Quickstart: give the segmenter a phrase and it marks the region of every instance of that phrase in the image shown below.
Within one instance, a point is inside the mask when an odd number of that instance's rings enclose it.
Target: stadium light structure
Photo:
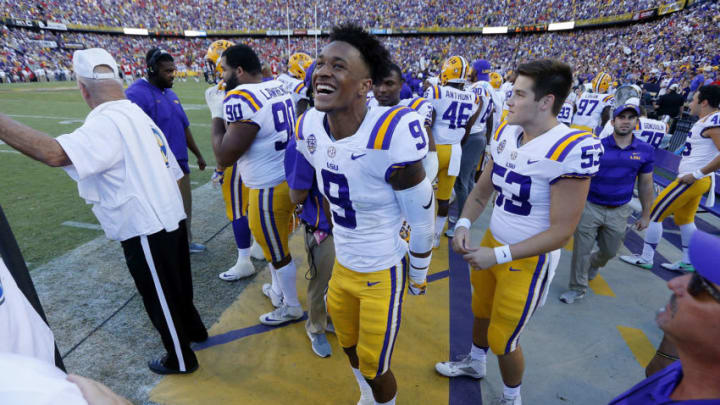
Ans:
[[[507,34],[508,30],[508,26],[501,26],[497,27],[483,27],[482,32],[483,35],[492,34]]]
[[[550,23],[548,26],[548,31],[574,30],[575,25],[575,21],[569,21],[565,22],[555,23]]]
[[[187,37],[205,37],[207,36],[207,32],[206,31],[186,30],[184,32],[184,36]]]
[[[123,27],[123,33],[126,35],[133,35],[148,36],[150,32],[146,29],[140,28],[127,28]]]

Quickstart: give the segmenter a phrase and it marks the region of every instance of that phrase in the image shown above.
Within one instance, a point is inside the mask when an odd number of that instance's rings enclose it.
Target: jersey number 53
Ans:
[[[498,194],[495,202],[497,207],[501,207],[507,212],[522,216],[527,216],[531,213],[532,206],[529,201],[530,197],[532,181],[531,177],[520,174],[494,163],[493,168],[492,180],[494,188],[497,190]]]

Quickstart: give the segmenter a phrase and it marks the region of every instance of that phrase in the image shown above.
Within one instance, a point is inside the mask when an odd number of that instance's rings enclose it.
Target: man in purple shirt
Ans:
[[[329,357],[331,353],[331,347],[324,332],[333,330],[329,321],[324,298],[332,272],[335,260],[334,244],[330,225],[327,220],[323,206],[324,198],[318,188],[318,184],[315,177],[315,170],[297,150],[294,136],[289,138],[284,160],[286,177],[290,190],[290,196],[293,204],[302,204],[300,216],[305,228],[305,247],[310,268],[306,276],[309,280],[307,295],[308,299],[308,319],[305,326],[314,353],[321,357]]]
[[[674,278],[668,282],[668,287],[673,294],[667,305],[658,311],[656,322],[665,333],[665,337],[675,345],[679,354],[679,360],[636,385],[626,392],[611,401],[609,405],[629,405],[633,404],[654,405],[671,404],[720,405],[720,345],[716,342],[720,341],[720,268],[717,264],[717,252],[720,248],[720,239],[712,235],[697,230],[692,237],[689,248],[690,260],[696,272]]]
[[[190,244],[190,253],[196,253],[204,251],[206,247],[201,244],[192,242],[191,220],[192,200],[190,182],[190,173],[187,148],[191,150],[196,157],[199,169],[204,171],[206,163],[199,149],[196,145],[189,126],[189,121],[177,95],[171,90],[174,80],[175,66],[173,57],[169,53],[157,48],[152,48],[146,55],[147,71],[147,78],[140,79],[133,83],[125,92],[128,99],[139,106],[155,123],[161,130],[167,139],[171,149],[185,175],[178,181],[187,218],[187,231]]]
[[[574,234],[573,251],[569,289],[560,296],[561,301],[568,304],[585,297],[589,281],[595,278],[599,269],[615,256],[624,239],[628,217],[634,212],[629,203],[632,198],[636,178],[639,179],[639,195],[642,207],[642,216],[636,223],[637,229],[641,230],[647,227],[650,219],[650,209],[654,200],[653,181],[654,148],[642,140],[634,138],[633,131],[639,123],[640,110],[636,104],[624,104],[613,111],[612,125],[614,129],[613,135],[605,137],[602,141],[604,152],[600,159],[599,171],[592,179],[583,215]],[[599,250],[591,254],[592,248],[597,243]]]

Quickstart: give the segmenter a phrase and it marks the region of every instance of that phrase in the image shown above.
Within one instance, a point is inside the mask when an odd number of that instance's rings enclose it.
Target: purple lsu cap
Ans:
[[[717,253],[720,248],[720,238],[715,236],[698,230],[694,232],[689,245],[689,254],[690,260],[694,267],[696,272],[703,277],[713,283],[720,285],[720,262],[718,264]]]
[[[640,111],[638,106],[634,104],[628,103],[625,104],[620,106],[616,108],[613,112],[613,118],[617,118],[621,113],[627,110],[633,110],[639,117],[640,115]]]
[[[477,80],[489,81],[489,75],[491,72],[491,65],[489,61],[482,59],[478,59],[473,62],[472,65],[473,70],[475,71],[477,76]]]

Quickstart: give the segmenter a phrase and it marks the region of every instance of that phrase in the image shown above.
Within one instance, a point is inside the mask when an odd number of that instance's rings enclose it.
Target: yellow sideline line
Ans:
[[[653,357],[655,352],[655,348],[646,335],[642,330],[635,328],[618,325],[617,328],[622,337],[630,349],[638,363],[643,367],[647,366]]]
[[[596,295],[600,295],[604,296],[615,297],[615,295],[613,291],[609,285],[606,281],[601,275],[597,275],[595,279],[589,282],[590,287]]]

